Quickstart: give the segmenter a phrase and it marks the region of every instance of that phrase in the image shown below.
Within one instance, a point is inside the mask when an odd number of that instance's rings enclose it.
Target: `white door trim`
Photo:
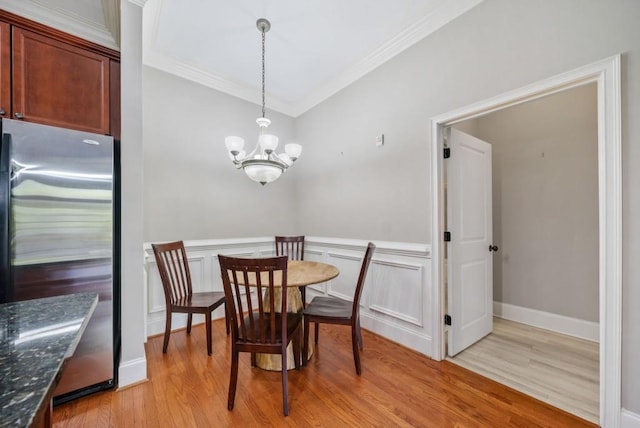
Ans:
[[[578,86],[593,82],[597,83],[598,127],[599,252],[599,309],[600,331],[600,426],[620,427],[621,401],[621,360],[622,228],[621,111],[620,54],[612,57],[461,108],[435,117],[431,118],[432,220],[432,284],[434,308],[433,315],[433,358],[440,361],[445,355],[444,319],[445,308],[444,304],[443,259],[444,249],[443,234],[444,230],[443,167],[443,130],[447,126]]]

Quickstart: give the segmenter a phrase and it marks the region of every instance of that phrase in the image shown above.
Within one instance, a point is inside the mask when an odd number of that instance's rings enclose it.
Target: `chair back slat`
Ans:
[[[276,255],[279,256],[285,255],[289,256],[289,260],[304,260],[304,252],[305,236],[275,236]]]
[[[231,328],[234,340],[247,343],[272,345],[281,343],[287,340],[287,333],[286,324],[287,292],[278,292],[282,299],[276,299],[276,288],[282,287],[286,288],[286,282],[287,256],[257,259],[236,258],[219,255],[222,281],[228,304],[228,309],[232,323]],[[277,312],[281,315],[274,316]]]
[[[162,244],[152,244],[152,247],[162,282],[167,305],[173,305],[190,298],[192,295],[192,286],[190,273],[186,251],[184,247],[183,241],[176,241]]]
[[[352,310],[352,317],[356,317],[358,313],[359,303],[363,288],[366,278],[370,263],[374,252],[376,248],[375,244],[369,242],[363,260],[354,296]]]

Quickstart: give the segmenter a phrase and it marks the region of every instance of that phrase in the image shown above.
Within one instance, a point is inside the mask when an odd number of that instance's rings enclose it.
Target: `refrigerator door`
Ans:
[[[113,234],[114,226],[113,195],[113,137],[12,120],[2,119],[3,147],[10,139],[8,230],[4,232],[8,241],[10,279],[5,290],[8,300],[14,301],[89,291],[99,293],[99,303],[72,358],[68,360],[54,395],[58,396],[82,390],[113,385],[114,373],[113,330]]]

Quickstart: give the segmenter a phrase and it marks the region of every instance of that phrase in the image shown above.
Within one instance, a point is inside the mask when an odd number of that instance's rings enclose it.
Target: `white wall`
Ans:
[[[640,414],[640,366],[637,362],[640,354],[640,312],[635,309],[640,298],[640,240],[636,238],[640,232],[640,150],[640,94],[640,2],[632,0],[602,1],[565,0],[561,1],[519,2],[504,0],[487,0],[305,114],[296,119],[297,138],[305,144],[306,156],[314,158],[314,165],[298,170],[296,199],[300,230],[313,235],[414,242],[431,242],[429,118],[540,80],[622,53],[623,223],[623,317],[622,406]],[[385,146],[378,150],[374,144],[375,134],[385,133]]]
[[[470,125],[467,133],[491,143],[493,156],[493,242],[500,247],[494,258],[494,301],[598,323],[598,165],[597,142],[597,97],[595,84],[590,84],[493,113],[455,126],[460,129],[466,124]]]
[[[227,135],[236,135],[245,138],[245,149],[252,150],[256,143],[259,129],[255,121],[261,114],[261,107],[152,68],[143,67],[144,101],[144,204],[145,210],[144,235],[147,242],[175,240],[244,237],[296,233],[296,217],[293,211],[293,197],[296,169],[306,168],[304,151],[296,165],[277,180],[264,186],[252,181],[241,171],[236,170],[228,156],[224,141]],[[266,116],[273,121],[268,131],[280,137],[279,152],[286,142],[294,141],[293,118],[267,110]]]
[[[143,167],[142,158],[143,135],[142,130],[142,74],[141,70],[142,46],[142,7],[127,1],[121,1],[121,8],[121,100],[122,104],[121,137],[121,315],[122,324],[121,333],[121,361],[119,373],[119,385],[123,386],[146,379],[146,359],[144,345],[146,339],[144,327],[144,289],[143,272],[140,265],[143,260],[143,238],[142,171]]]

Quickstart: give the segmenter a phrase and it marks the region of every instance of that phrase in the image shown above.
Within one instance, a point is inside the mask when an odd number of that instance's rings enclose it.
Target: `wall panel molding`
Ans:
[[[429,300],[432,293],[430,281],[431,274],[430,245],[396,242],[375,242],[377,247],[370,266],[362,296],[360,313],[362,327],[417,351],[431,356],[432,348],[433,327],[429,315],[433,303]],[[317,237],[305,237],[305,260],[322,262],[332,264],[340,269],[340,275],[333,280],[307,287],[307,300],[317,296],[334,296],[351,301],[368,241]],[[217,254],[221,254],[239,257],[271,257],[275,251],[273,237],[185,241],[192,277],[194,291],[222,290]],[[164,295],[153,253],[150,244],[144,244],[147,299],[146,328],[148,336],[163,334],[165,321]],[[180,329],[186,325],[186,316],[176,313],[172,319],[172,329]],[[218,308],[213,315],[213,319],[224,317],[224,309]],[[203,316],[194,316],[194,324],[203,322]]]

